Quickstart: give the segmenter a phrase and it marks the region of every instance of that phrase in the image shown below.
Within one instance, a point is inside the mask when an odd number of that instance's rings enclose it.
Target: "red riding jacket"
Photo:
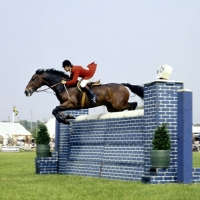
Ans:
[[[96,70],[97,64],[96,65],[93,61],[93,63],[91,63],[85,68],[84,68],[81,66],[73,66],[71,72],[72,76],[73,76],[72,80],[66,82],[66,85],[69,86],[76,84],[78,77],[80,77],[87,80],[87,79],[91,78],[94,74]]]

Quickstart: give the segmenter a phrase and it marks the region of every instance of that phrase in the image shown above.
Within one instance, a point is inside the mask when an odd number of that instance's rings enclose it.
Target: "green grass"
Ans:
[[[108,200],[117,200],[168,200],[188,200],[192,199],[195,200],[200,198],[200,184],[191,184],[187,185],[181,184],[171,184],[155,185],[143,184],[139,182],[114,181],[88,177],[83,177],[57,174],[53,175],[41,175],[35,174],[35,163],[34,165],[35,152],[22,152],[18,153],[0,153],[0,199],[3,200],[51,200]],[[193,153],[194,157],[193,163],[194,167],[200,167],[200,153],[198,152]]]
[[[193,152],[193,167],[196,168],[200,168],[200,152]]]

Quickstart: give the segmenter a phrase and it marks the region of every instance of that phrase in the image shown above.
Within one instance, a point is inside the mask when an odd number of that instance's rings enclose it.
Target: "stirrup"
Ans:
[[[92,101],[92,104],[96,104],[96,100],[97,96],[95,94],[91,97],[90,98],[91,103]]]
[[[91,101],[95,104],[96,103],[96,99],[95,98],[91,98]]]
[[[87,94],[92,104],[96,104],[96,98],[97,98],[96,94],[95,94],[90,90],[89,89]]]

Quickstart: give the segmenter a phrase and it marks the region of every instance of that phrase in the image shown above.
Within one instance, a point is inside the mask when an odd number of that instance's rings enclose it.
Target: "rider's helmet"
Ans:
[[[64,60],[62,64],[63,69],[65,66],[72,66],[71,62],[68,60]]]

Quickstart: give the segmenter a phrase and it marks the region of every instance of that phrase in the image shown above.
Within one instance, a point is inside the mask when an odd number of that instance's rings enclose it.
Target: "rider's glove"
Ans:
[[[60,82],[65,85],[67,83],[65,82],[67,81],[63,80]]]

